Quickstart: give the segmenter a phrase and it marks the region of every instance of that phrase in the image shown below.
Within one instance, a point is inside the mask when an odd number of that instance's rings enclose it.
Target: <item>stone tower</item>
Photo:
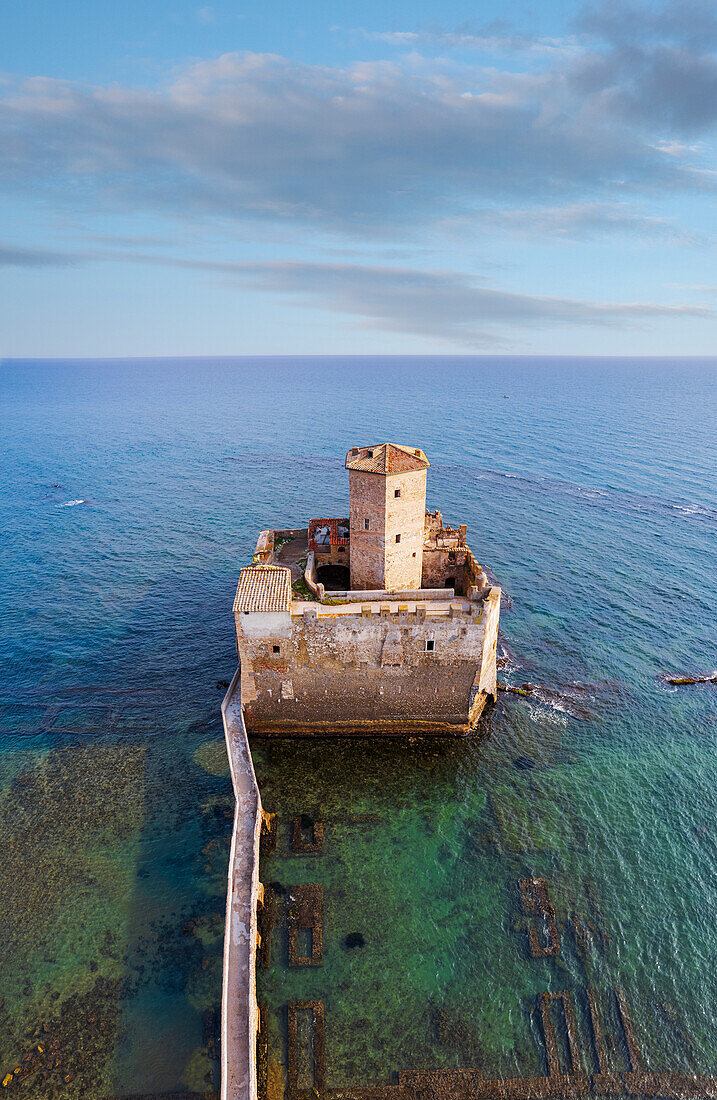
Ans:
[[[426,471],[430,464],[422,450],[388,443],[353,449],[346,456],[346,467],[349,471],[350,527],[350,573],[352,590],[385,590],[389,591],[414,590],[421,587],[426,495]]]

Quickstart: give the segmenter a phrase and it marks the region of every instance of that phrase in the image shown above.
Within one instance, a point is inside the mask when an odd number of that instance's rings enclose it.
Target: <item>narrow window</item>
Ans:
[[[342,547],[338,547],[338,553],[345,553],[345,547],[341,546]]]
[[[394,497],[396,498],[400,498],[401,496],[401,492],[400,488],[394,490]]]
[[[401,539],[401,535],[399,534],[398,533],[395,537],[395,539],[396,543],[400,543]]]
[[[273,645],[272,649],[274,654],[280,654],[280,646],[278,645]]]
[[[364,528],[365,530],[369,530],[370,523],[369,518],[365,518],[364,521]]]
[[[435,648],[435,639],[426,639],[425,646],[426,652],[434,652]]]
[[[416,552],[413,552],[412,557],[415,558],[416,556]]]
[[[367,457],[369,458],[373,458],[373,454],[374,454],[373,450],[368,450],[367,453]]]

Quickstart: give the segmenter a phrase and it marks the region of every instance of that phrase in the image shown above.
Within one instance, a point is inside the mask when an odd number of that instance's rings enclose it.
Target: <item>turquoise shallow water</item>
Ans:
[[[595,988],[615,1042],[608,1055],[625,1065],[611,990],[623,987],[648,1067],[717,1073],[715,966],[717,688],[668,689],[658,673],[708,671],[717,666],[717,515],[715,362],[561,361],[499,359],[4,363],[0,369],[2,499],[0,749],[3,936],[0,975],[0,1072],[22,1068],[11,1089],[27,1097],[204,1095],[216,1088],[223,902],[232,806],[217,706],[234,666],[231,603],[237,575],[263,525],[297,525],[316,514],[343,514],[348,494],[342,456],[349,445],[389,438],[422,446],[430,456],[429,506],[467,524],[473,552],[495,571],[513,603],[502,623],[513,657],[501,674],[511,684],[531,680],[562,694],[502,698],[475,739],[457,742],[256,742],[254,749],[265,805],[279,815],[279,841],[261,870],[279,896],[270,967],[260,972],[260,997],[267,1007],[270,1091],[281,1093],[286,1069],[286,1002],[321,999],[325,1003],[328,1084],[390,1083],[402,1069],[476,1065],[493,1075],[541,1073],[545,1066],[534,999],[542,990],[574,990],[582,1038],[587,1038],[585,989]],[[324,885],[324,966],[299,970],[286,967],[285,890],[302,881]],[[559,958],[531,959],[515,883],[535,873],[548,879],[562,937]],[[324,854],[300,857],[289,848],[289,822],[303,812],[324,821]],[[569,918],[574,913],[593,924],[593,943],[579,953]],[[361,933],[363,947],[346,947],[351,932]]]

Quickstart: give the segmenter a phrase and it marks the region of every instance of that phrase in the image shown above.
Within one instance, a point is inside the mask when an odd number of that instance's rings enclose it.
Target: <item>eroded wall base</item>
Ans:
[[[483,712],[495,702],[494,696],[484,693],[478,693],[471,707],[471,723],[417,720],[369,718],[344,722],[334,720],[322,722],[313,720],[309,723],[303,724],[292,721],[281,722],[274,720],[247,723],[248,732],[253,737],[271,736],[286,737],[374,737],[378,735],[398,737],[413,736],[467,736],[473,733]]]

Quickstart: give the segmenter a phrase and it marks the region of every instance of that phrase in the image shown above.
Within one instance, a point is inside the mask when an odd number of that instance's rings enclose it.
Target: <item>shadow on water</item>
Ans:
[[[93,672],[83,683],[41,684],[31,690],[24,706],[2,706],[2,735],[27,748],[4,753],[0,827],[5,849],[0,871],[4,916],[3,965],[0,969],[0,1080],[10,1073],[13,1090],[37,1100],[142,1096],[209,1096],[218,1089],[218,1029],[227,860],[233,815],[233,798],[222,734],[217,678],[227,670],[215,641],[197,637],[197,658],[189,674],[181,665],[186,652],[185,622],[166,620],[167,644],[175,647],[176,667],[163,666],[142,643],[143,634],[127,622],[127,638],[96,651]],[[175,575],[132,611],[138,624],[177,597],[188,615],[197,577],[187,577],[185,591]],[[125,645],[133,652],[123,675]]]

